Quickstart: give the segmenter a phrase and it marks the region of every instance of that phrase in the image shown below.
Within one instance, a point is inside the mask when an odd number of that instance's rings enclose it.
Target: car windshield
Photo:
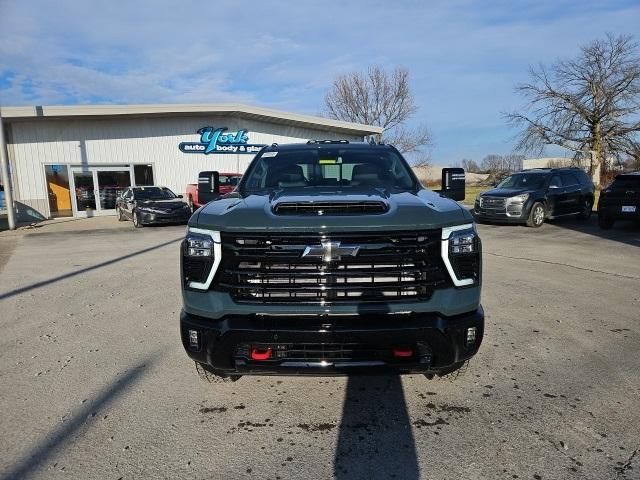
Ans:
[[[405,161],[391,149],[323,147],[319,148],[311,148],[289,149],[277,151],[267,151],[253,161],[241,184],[243,191],[252,191],[312,187],[322,187],[330,189],[338,189],[346,187],[375,187],[396,190],[407,190],[415,188],[415,182]]]
[[[509,176],[497,185],[497,188],[525,188],[538,189],[542,187],[546,178],[546,175],[542,173],[520,173]]]
[[[167,188],[161,187],[143,187],[145,188],[134,189],[134,198],[137,200],[157,200],[172,199],[177,198],[173,192]]]

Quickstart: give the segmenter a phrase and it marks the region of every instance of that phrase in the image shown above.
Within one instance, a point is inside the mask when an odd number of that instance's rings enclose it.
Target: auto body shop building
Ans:
[[[237,104],[214,105],[111,105],[4,107],[0,109],[4,129],[14,203],[19,222],[61,216],[86,216],[114,214],[115,196],[126,187],[132,185],[160,185],[168,187],[178,194],[184,194],[187,184],[196,183],[199,171],[214,170],[225,173],[243,173],[256,152],[263,146],[275,143],[292,143],[323,139],[361,141],[367,136],[381,133],[381,128]]]

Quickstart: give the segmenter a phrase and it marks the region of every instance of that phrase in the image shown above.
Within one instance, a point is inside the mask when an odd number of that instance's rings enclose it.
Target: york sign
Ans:
[[[249,139],[247,130],[241,129],[235,132],[227,132],[227,127],[215,128],[207,126],[198,130],[197,133],[201,135],[200,142],[183,142],[179,144],[179,150],[185,153],[194,153],[209,154],[213,153],[220,154],[255,154],[266,145],[247,143]]]

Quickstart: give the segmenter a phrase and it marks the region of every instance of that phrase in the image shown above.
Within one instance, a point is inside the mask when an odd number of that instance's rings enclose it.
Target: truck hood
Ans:
[[[339,190],[331,190],[309,187],[297,189],[293,188],[243,196],[237,193],[227,195],[202,207],[191,218],[189,226],[221,231],[281,232],[290,231],[321,232],[327,231],[400,230],[431,229],[473,222],[471,214],[456,202],[431,191],[424,189],[414,192],[400,192],[394,193],[384,189],[369,187],[350,187]],[[358,202],[360,201],[373,201],[384,202],[387,207],[386,212],[373,214],[335,215],[284,215],[274,213],[274,206],[283,202]]]

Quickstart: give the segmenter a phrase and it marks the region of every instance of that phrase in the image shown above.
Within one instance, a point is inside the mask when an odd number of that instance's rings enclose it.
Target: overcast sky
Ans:
[[[500,113],[517,107],[520,102],[513,87],[526,79],[529,65],[575,55],[579,45],[610,32],[617,34],[640,34],[640,1],[462,1],[278,1],[115,1],[57,0],[52,2],[0,0],[0,105],[36,105],[106,103],[197,103],[234,101],[317,115],[322,110],[323,96],[335,76],[375,64],[408,67],[419,109],[414,122],[429,124],[434,137],[433,159],[443,165],[466,157],[479,160],[488,153],[506,153],[512,150],[513,132],[505,124]]]

